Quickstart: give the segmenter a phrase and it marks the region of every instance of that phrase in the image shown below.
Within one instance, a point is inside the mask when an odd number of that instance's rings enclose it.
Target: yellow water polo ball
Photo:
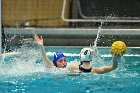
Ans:
[[[113,54],[117,54],[121,56],[123,56],[125,53],[127,49],[127,48],[126,44],[122,41],[116,41],[112,44],[111,49],[111,53]]]

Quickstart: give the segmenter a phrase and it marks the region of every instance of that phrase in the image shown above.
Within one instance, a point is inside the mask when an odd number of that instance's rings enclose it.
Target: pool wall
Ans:
[[[34,28],[5,28],[4,31],[7,36],[12,38],[14,35],[14,39],[9,42],[9,45],[15,45],[20,44],[21,40],[25,39],[26,38],[33,38],[33,35],[36,34],[42,35],[44,39],[44,45],[51,46],[88,46],[93,44],[95,39],[97,35],[97,33],[99,29],[83,29],[61,28],[48,28],[44,29]],[[127,46],[132,47],[139,47],[140,45],[139,40],[140,42],[140,29],[101,29],[100,32],[99,38],[97,44],[99,46],[110,46],[112,42],[117,40],[121,40],[125,42],[126,42]]]

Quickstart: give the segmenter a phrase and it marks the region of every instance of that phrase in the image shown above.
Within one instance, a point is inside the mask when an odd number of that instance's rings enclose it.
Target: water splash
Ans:
[[[101,22],[101,23],[98,29],[96,38],[94,42],[94,44],[95,45],[91,46],[94,52],[92,63],[92,65],[95,65],[93,66],[98,65],[102,65],[100,64],[104,62],[104,59],[103,61],[97,47],[99,37],[100,37],[101,30],[104,23],[105,22]]]
[[[38,72],[42,70],[43,68],[41,67],[44,67],[37,64],[36,65],[36,61],[40,58],[41,58],[38,50],[36,50],[34,45],[35,45],[33,41],[31,40],[33,39],[26,39],[25,41],[25,39],[21,42],[24,42],[22,46],[17,49],[13,50],[18,54],[9,56],[8,57],[4,55],[4,56],[0,58],[0,69],[1,67],[0,71],[0,75],[12,76],[23,75],[25,74],[26,76],[27,73]]]
[[[95,48],[96,50],[97,46],[97,42],[99,38],[99,36],[101,32],[102,27],[104,23],[105,22],[101,22],[101,23],[97,32],[97,34],[96,38],[94,42],[93,48]]]
[[[98,40],[100,36],[101,30],[104,23],[104,21],[101,21],[101,24],[100,24],[98,29],[96,38],[94,42],[94,45],[92,47],[95,52],[97,55],[98,57],[99,55],[99,54],[97,50],[99,50],[97,48]],[[107,19],[111,18],[111,15],[109,16],[107,16],[105,20],[109,20]]]
[[[14,50],[17,54],[16,55],[6,56],[5,57],[4,61],[3,61],[1,56],[0,61],[1,61],[0,64],[0,77],[9,77],[7,78],[12,77],[29,76],[34,74],[35,73],[48,74],[46,73],[61,74],[66,74],[66,69],[55,69],[57,68],[52,69],[46,68],[42,62],[42,57],[40,51],[40,47],[36,45],[32,38],[28,38],[30,39],[23,39],[22,42],[23,45],[18,48]],[[65,56],[79,56],[79,54],[64,53],[67,55]],[[47,52],[49,53],[45,53],[49,56],[53,56],[54,52]],[[78,60],[77,62],[79,62]],[[70,65],[69,63],[68,65]]]
[[[3,52],[2,59],[3,63],[5,60],[5,55],[7,51],[7,42],[6,44],[5,42]],[[12,37],[7,39],[6,42],[7,40],[10,44],[12,41],[13,40],[16,38],[16,35],[12,36]]]

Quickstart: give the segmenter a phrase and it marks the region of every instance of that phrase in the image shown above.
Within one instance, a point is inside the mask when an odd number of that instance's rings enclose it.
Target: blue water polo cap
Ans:
[[[65,58],[64,54],[60,52],[56,52],[54,55],[54,59],[53,62],[55,65],[57,61],[62,58]]]

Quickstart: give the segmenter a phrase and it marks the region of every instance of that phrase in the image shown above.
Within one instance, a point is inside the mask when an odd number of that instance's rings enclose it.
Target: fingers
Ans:
[[[42,39],[42,36],[36,35],[35,33],[34,38],[37,39]]]
[[[39,37],[43,40],[42,36]]]
[[[39,43],[40,39],[38,35],[34,35],[34,39],[36,43]]]
[[[38,35],[34,35],[34,39],[37,39]]]

